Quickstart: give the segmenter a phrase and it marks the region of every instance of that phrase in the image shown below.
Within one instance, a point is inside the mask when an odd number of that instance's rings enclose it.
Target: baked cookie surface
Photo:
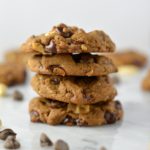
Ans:
[[[26,74],[26,70],[24,66],[19,64],[9,63],[2,63],[4,64],[0,64],[0,83],[1,83],[5,84],[9,86],[14,85],[21,84],[25,82]]]
[[[109,101],[104,103],[100,103],[92,105],[80,105],[69,104],[48,99],[42,98],[38,97],[40,98],[34,98],[34,99],[30,101],[29,107],[30,117],[32,122],[41,122],[46,123],[50,125],[58,125],[62,124],[70,126],[75,126],[73,125],[82,126],[92,126],[115,123],[117,121],[122,119],[123,115],[123,111],[121,103],[118,101]]]
[[[100,56],[88,54],[77,54],[73,55],[69,54],[59,54],[57,55],[47,56],[39,55],[35,55],[29,59],[28,64],[28,65],[31,70],[40,74],[54,75],[67,76],[100,76],[109,74],[117,71],[117,69],[113,63],[112,60],[104,56]]]
[[[53,76],[41,75],[37,74],[37,75],[33,77],[31,83],[34,90],[41,96],[46,98],[53,99],[64,102],[68,103],[72,103],[80,105],[81,104],[91,104],[96,103],[102,101],[107,101],[113,99],[116,95],[117,94],[116,90],[107,76],[95,77],[76,77],[72,76],[66,77],[68,76],[63,77],[59,76]]]
[[[39,35],[40,36],[33,36],[28,39],[22,46],[21,49],[25,52],[29,52],[36,51],[43,54],[63,53],[80,53],[99,52],[113,52],[115,49],[115,45],[112,41],[109,36],[102,31],[97,30],[90,32],[86,32],[82,29],[75,27],[71,27],[64,24],[60,24],[58,25],[53,27],[52,30],[47,33]]]
[[[144,54],[140,53],[135,50],[124,50],[124,51],[111,54],[108,55],[113,61],[115,65],[119,67],[122,66],[132,65],[137,67],[141,68],[145,66],[147,62],[147,58]]]

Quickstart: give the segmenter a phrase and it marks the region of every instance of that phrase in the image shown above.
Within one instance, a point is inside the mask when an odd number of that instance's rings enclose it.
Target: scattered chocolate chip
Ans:
[[[57,85],[60,83],[60,79],[57,77],[52,77],[54,78],[50,78],[52,79],[50,80],[52,84]]]
[[[15,90],[17,91],[14,91],[13,95],[13,99],[17,101],[22,101],[23,99],[23,94],[19,91]]]
[[[65,141],[61,140],[57,140],[54,146],[55,148],[55,150],[69,150],[69,146],[68,145]]]
[[[41,147],[46,147],[54,145],[53,144],[51,140],[49,138],[45,133],[42,133],[40,137],[40,143]]]
[[[107,123],[110,124],[117,122],[116,121],[116,115],[112,112],[106,111],[104,117]]]
[[[56,45],[54,42],[54,41],[51,40],[49,44],[50,45],[45,46],[45,52],[48,53],[53,54],[57,52]]]
[[[7,149],[16,149],[20,148],[20,143],[17,141],[15,136],[8,136],[4,144],[4,147]]]
[[[101,150],[108,150],[106,148],[102,146],[100,149]]]
[[[10,136],[16,136],[16,133],[11,129],[5,129],[1,131],[0,132],[0,139],[2,140],[6,140],[8,136],[12,135]]]
[[[119,101],[115,101],[115,105],[118,110],[120,110],[122,107],[120,102]]]

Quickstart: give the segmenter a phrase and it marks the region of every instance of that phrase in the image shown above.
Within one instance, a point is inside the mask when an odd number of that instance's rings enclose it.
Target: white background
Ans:
[[[33,34],[38,34],[43,32],[47,32],[52,26],[61,22],[66,23],[70,25],[77,25],[84,28],[88,31],[95,29],[102,29],[109,34],[116,44],[118,48],[131,47],[137,48],[142,51],[146,51],[148,53],[150,50],[150,0],[0,0],[0,51],[5,50],[14,46],[18,46],[29,36]]]

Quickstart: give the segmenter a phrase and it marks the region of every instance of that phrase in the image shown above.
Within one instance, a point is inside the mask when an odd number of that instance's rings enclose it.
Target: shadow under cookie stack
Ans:
[[[123,113],[122,107],[120,102],[113,100],[117,93],[113,85],[108,76],[109,73],[112,73],[117,71],[116,67],[111,60],[105,55],[100,55],[100,54],[112,52],[115,50],[115,45],[111,40],[108,35],[101,31],[96,30],[88,33],[83,30],[76,27],[71,27],[64,24],[59,24],[58,26],[54,26],[50,32],[37,36],[33,36],[26,41],[22,46],[22,50],[25,52],[35,53],[34,56],[29,59],[28,64],[29,67],[32,71],[37,73],[32,79],[31,83],[33,88],[40,96],[31,100],[29,106],[30,117],[32,122],[41,122],[46,123],[52,125],[67,125],[71,126],[75,125],[80,126],[93,126],[97,125],[110,124],[114,123],[119,120],[122,119]]]

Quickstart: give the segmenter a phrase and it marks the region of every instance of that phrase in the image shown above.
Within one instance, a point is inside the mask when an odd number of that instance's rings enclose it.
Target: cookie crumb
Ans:
[[[9,149],[16,149],[20,148],[20,143],[16,140],[16,136],[8,136],[4,144],[4,148]]]
[[[40,137],[40,143],[41,147],[43,147],[52,146],[53,144],[51,140],[49,138],[45,133],[42,133]]]
[[[13,99],[17,101],[22,101],[23,99],[23,95],[20,91],[16,90],[17,91],[14,91],[13,95]]]
[[[55,150],[69,150],[69,146],[68,145],[65,141],[61,140],[57,140],[54,146],[55,148]]]

